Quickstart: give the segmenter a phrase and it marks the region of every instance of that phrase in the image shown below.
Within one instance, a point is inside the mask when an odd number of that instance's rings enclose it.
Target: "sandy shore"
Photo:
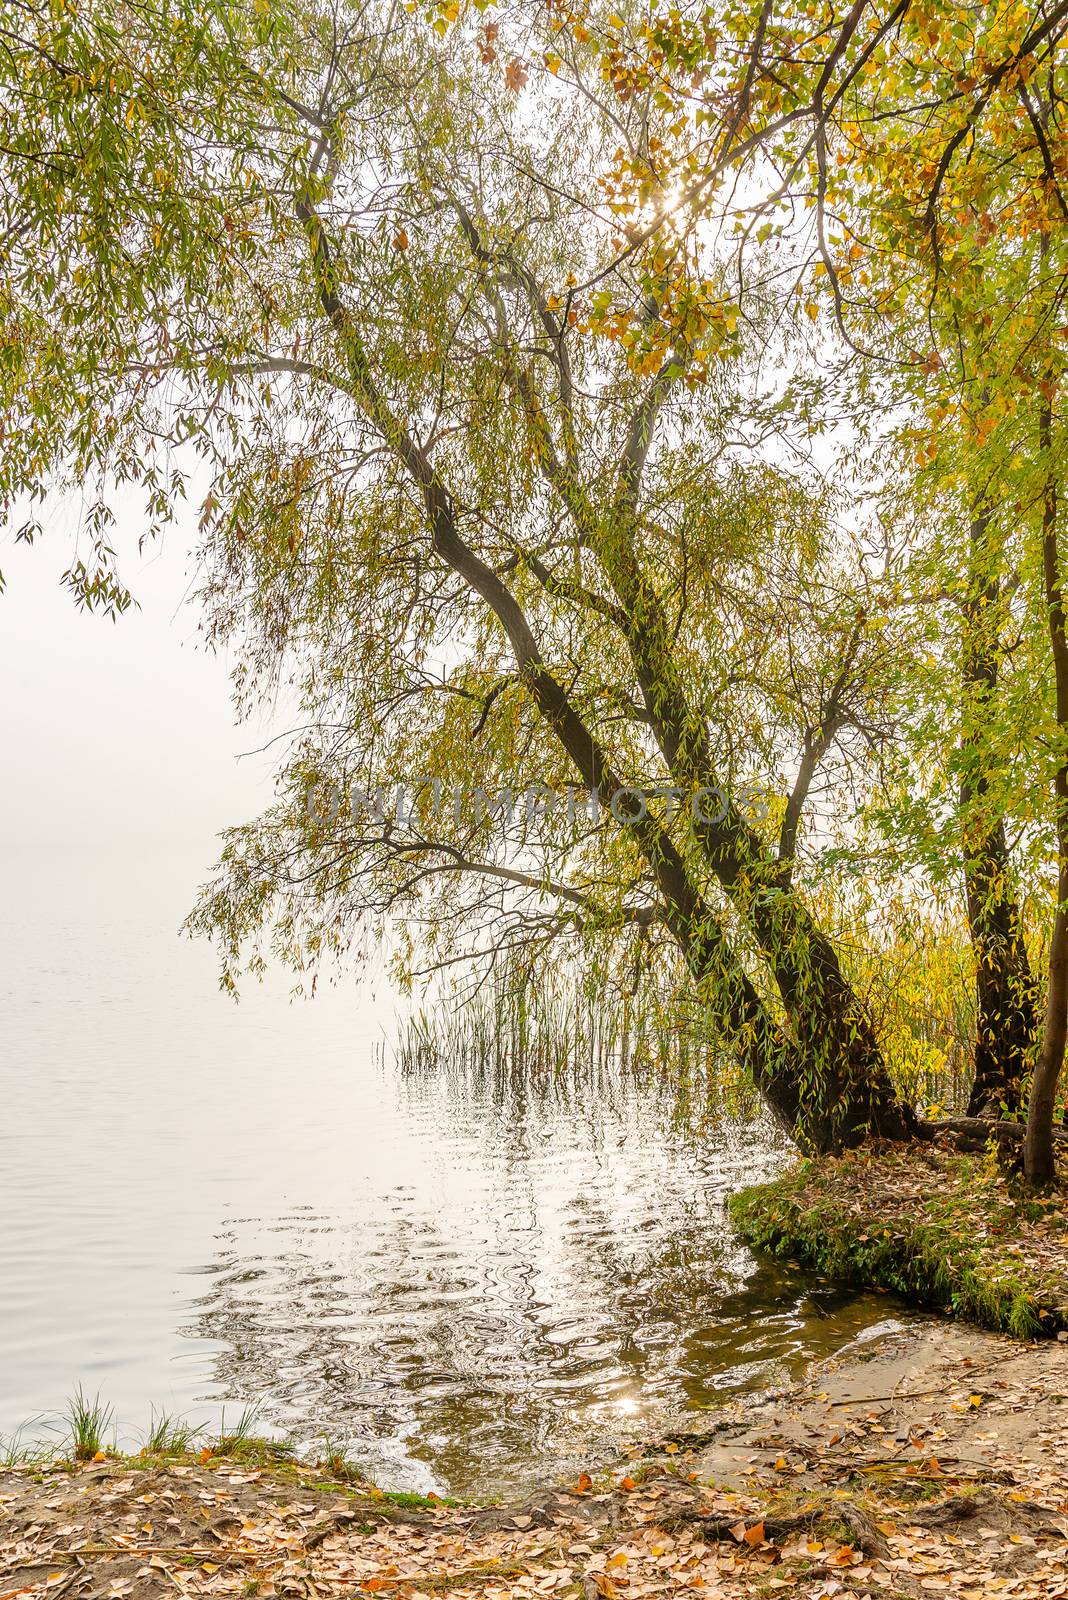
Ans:
[[[334,1477],[310,1464],[218,1456],[115,1458],[82,1466],[20,1467],[0,1472],[0,1600],[39,1595],[78,1597],[232,1596],[456,1595],[478,1597],[574,1595],[587,1600],[692,1594],[708,1597],[898,1595],[1057,1600],[1068,1595],[1068,1342],[1024,1343],[931,1319],[852,1346],[788,1390],[727,1409],[705,1428],[634,1449],[627,1457],[506,1506],[428,1504]]]

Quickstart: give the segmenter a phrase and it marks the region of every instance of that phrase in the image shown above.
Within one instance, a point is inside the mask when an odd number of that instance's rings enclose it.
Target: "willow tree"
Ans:
[[[884,392],[912,413],[898,435],[899,460],[927,500],[941,500],[940,535],[928,545],[928,574],[960,622],[958,746],[947,766],[957,781],[960,848],[977,970],[978,1030],[974,1108],[1018,1105],[1023,1081],[1033,1070],[1024,1153],[1027,1176],[1039,1183],[1053,1176],[1052,1117],[1068,1022],[1068,767],[1068,653],[1064,633],[1059,485],[1063,472],[1063,438],[1057,415],[1063,365],[1066,199],[1061,185],[1068,157],[1061,112],[1068,47],[1068,7],[1042,0],[1037,5],[854,7],[839,37],[845,49],[831,76],[843,91],[811,119],[808,148],[795,144],[813,203],[812,265],[802,293],[869,372],[881,369]],[[1046,1012],[1043,1024],[1018,902],[1021,860],[1009,854],[1009,828],[1039,862],[1038,882],[1052,902]]]
[[[876,28],[869,10],[869,64],[819,129],[809,169],[818,219],[816,267],[808,291],[867,365],[895,365],[889,392],[913,411],[899,438],[907,471],[957,517],[959,536],[934,543],[931,573],[960,620],[960,740],[951,767],[959,782],[958,825],[976,964],[979,1019],[976,1100],[1015,1108],[1033,1067],[1023,1161],[1029,1179],[1045,1183],[1053,1174],[1052,1118],[1068,1023],[1068,765],[1068,648],[1065,644],[1059,526],[1064,444],[1056,410],[1064,359],[1060,330],[1066,289],[1064,243],[1068,206],[1060,184],[1068,156],[1060,111],[1068,51],[1068,8],[1044,2],[1028,8],[1000,3],[981,7],[907,6]],[[1053,903],[1044,1023],[1016,898],[1021,862],[1009,856],[1009,827],[1039,861],[1038,881]]]
[[[57,469],[64,465],[85,506],[79,546],[63,578],[79,604],[117,616],[132,600],[119,574],[111,501],[117,483],[136,481],[146,492],[145,534],[160,524],[181,487],[181,474],[172,474],[163,442],[142,429],[137,365],[146,329],[158,345],[180,302],[183,316],[205,325],[216,315],[211,303],[228,275],[241,275],[249,244],[229,208],[240,179],[241,149],[259,130],[263,96],[234,92],[259,48],[254,72],[266,72],[281,95],[288,76],[285,20],[254,7],[202,6],[191,0],[151,0],[135,7],[19,0],[0,19],[0,397],[3,425],[0,453],[0,508],[20,539],[31,543],[44,532],[41,503]],[[202,181],[212,163],[225,181],[217,185]]]
[[[734,229],[742,242],[770,235],[784,240],[782,275],[794,278],[798,306],[856,373],[855,422],[899,447],[894,469],[914,479],[929,508],[938,494],[934,540],[921,537],[934,597],[945,598],[960,641],[955,752],[931,742],[957,789],[956,826],[977,968],[976,1108],[1014,1107],[1037,1052],[1027,1163],[1034,1176],[1049,1175],[1052,1097],[1065,1035],[1064,710],[1068,705],[1058,542],[1060,455],[1056,397],[1060,387],[1066,158],[1062,122],[1068,7],[1056,0],[956,6],[930,0],[768,5],[756,0],[728,13],[658,11],[649,19],[605,18],[604,71],[623,101],[651,83],[675,111],[668,165],[696,218],[716,211],[724,181],[744,162],[751,180],[735,190]],[[1006,818],[1024,835],[1040,830],[1052,845],[1055,909],[1044,1041],[1038,1050],[1037,996],[1023,930]],[[1017,719],[1011,656],[1035,606],[1049,637],[1030,718]],[[940,875],[948,860],[944,838],[923,865]],[[752,179],[754,150],[765,165],[759,184]]]
[[[61,258],[67,293],[77,271],[145,286],[143,295],[56,300],[47,263],[66,200],[38,194],[17,151],[4,170],[26,211],[10,274],[45,378],[77,337],[97,388],[89,408],[101,467],[136,476],[139,444],[183,445],[211,478],[201,509],[205,590],[215,637],[239,641],[242,696],[296,677],[315,731],[287,765],[280,807],[236,841],[193,921],[242,948],[263,929],[298,964],[343,941],[351,895],[374,913],[413,908],[426,886],[458,885],[436,908],[493,936],[517,897],[527,926],[665,930],[723,1033],[784,1125],[817,1150],[914,1126],[892,1088],[870,1020],[795,873],[803,808],[819,766],[870,710],[862,683],[869,642],[836,545],[816,577],[811,553],[827,518],[817,474],[785,470],[769,446],[812,401],[805,384],[778,389],[749,356],[771,340],[775,301],[732,280],[698,236],[665,226],[666,190],[621,199],[627,150],[652,161],[668,133],[655,89],[620,100],[584,46],[505,42],[524,16],[479,24],[446,3],[428,21],[372,5],[270,11],[243,33],[225,6],[198,12],[189,59],[199,87],[187,109],[180,73],[155,103],[175,150],[165,163],[165,205],[137,181],[137,151],[107,147],[108,208]],[[520,774],[581,797],[572,814],[533,810],[503,847],[484,817],[442,810],[434,779],[482,788]],[[734,685],[727,643],[764,612],[775,584],[789,601],[788,661],[765,626],[770,663]],[[769,817],[747,808],[743,783],[778,779],[761,767],[796,732],[804,743],[790,793]],[[73,148],[117,90],[97,72],[90,93],[79,80],[72,127],[43,103],[36,136],[48,147],[58,129]],[[171,14],[138,13],[143,34],[108,33],[108,51],[163,73]],[[178,456],[166,477],[145,466],[153,515],[163,516],[187,483]],[[380,786],[417,784],[418,802],[398,815],[371,799]],[[63,62],[63,23],[47,14],[33,50]],[[325,783],[347,796],[336,817],[313,800]]]

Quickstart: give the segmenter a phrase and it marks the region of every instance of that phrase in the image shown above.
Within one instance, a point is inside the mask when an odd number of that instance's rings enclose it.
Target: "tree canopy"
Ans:
[[[270,811],[232,833],[191,924],[222,939],[225,982],[272,951],[305,972],[389,926],[404,969],[517,960],[544,980],[568,958],[688,986],[784,1124],[814,1149],[917,1126],[897,1026],[879,1018],[879,956],[892,932],[955,908],[974,963],[975,1110],[1016,1112],[1032,1075],[1029,1167],[1047,1173],[1068,1000],[1068,688],[1059,552],[1064,267],[1063,4],[821,3],[636,8],[530,4],[64,4],[11,8],[2,63],[3,496],[16,526],[36,538],[45,485],[64,476],[89,484],[90,550],[66,574],[80,602],[120,611],[129,601],[110,524],[117,485],[144,486],[146,536],[197,497],[208,635],[233,649],[240,706],[286,682],[302,706]]]

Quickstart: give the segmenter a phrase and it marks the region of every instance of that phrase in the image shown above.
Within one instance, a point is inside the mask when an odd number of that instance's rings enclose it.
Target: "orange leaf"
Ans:
[[[744,1541],[750,1545],[755,1547],[765,1542],[765,1529],[764,1522],[761,1521],[746,1530],[743,1535]]]
[[[588,1474],[582,1473],[573,1487],[577,1494],[586,1494],[592,1487],[592,1479]]]
[[[628,1492],[632,1490],[636,1487],[635,1480],[626,1475],[620,1482],[619,1487],[623,1490]]]
[[[528,69],[520,58],[514,57],[507,65],[505,69],[505,82],[508,89],[515,93],[519,92],[528,80]]]

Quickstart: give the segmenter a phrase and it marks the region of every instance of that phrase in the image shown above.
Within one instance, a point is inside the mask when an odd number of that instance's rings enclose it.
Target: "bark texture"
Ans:
[[[1050,947],[1047,1001],[1043,1037],[1031,1087],[1023,1155],[1025,1177],[1035,1188],[1049,1185],[1055,1176],[1053,1119],[1068,1030],[1068,654],[1058,544],[1058,487],[1051,473],[1046,484],[1043,513],[1043,574],[1055,684],[1057,728],[1060,735],[1060,754],[1054,776],[1054,798],[1058,860],[1058,901]],[[1040,448],[1048,462],[1052,439],[1052,405],[1045,404],[1040,417]]]
[[[969,1116],[997,1116],[1020,1109],[1023,1085],[1037,1046],[1037,986],[1023,937],[1019,907],[1014,892],[1004,821],[991,798],[993,759],[986,735],[994,714],[1002,647],[999,611],[1001,596],[1000,554],[987,502],[977,501],[971,522],[969,579],[962,624],[962,715],[960,807],[967,911],[976,971],[976,1037],[973,1084],[968,1105]]]

